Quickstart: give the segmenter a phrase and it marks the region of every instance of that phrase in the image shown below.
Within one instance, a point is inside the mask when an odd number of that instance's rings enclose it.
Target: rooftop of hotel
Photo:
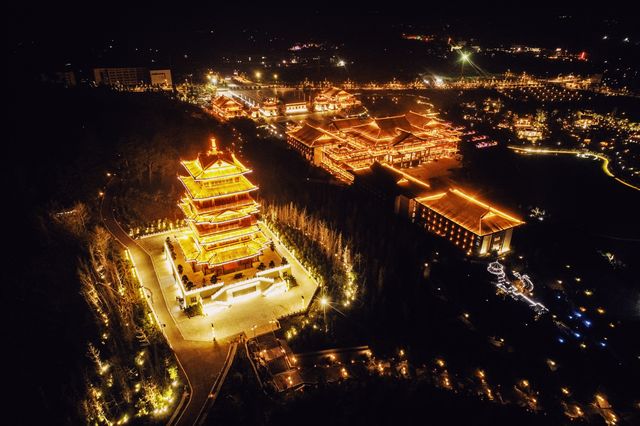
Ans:
[[[524,223],[523,221],[456,188],[450,188],[447,190],[434,193],[416,199],[416,201],[464,228],[478,235],[485,235],[515,227]]]

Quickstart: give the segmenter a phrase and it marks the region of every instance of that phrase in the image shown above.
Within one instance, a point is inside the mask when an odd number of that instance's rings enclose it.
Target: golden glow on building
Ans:
[[[298,127],[288,132],[288,143],[314,164],[324,168],[340,179],[349,183],[353,181],[353,175],[349,172],[367,168],[377,161],[381,163],[404,167],[414,166],[424,162],[445,158],[455,158],[458,154],[458,145],[461,135],[460,131],[449,124],[430,115],[409,112],[403,115],[378,118],[350,118],[334,120],[326,123],[319,123],[309,119]]]
[[[230,97],[224,95],[220,95],[213,99],[211,103],[211,106],[213,114],[222,120],[227,120],[234,117],[240,117],[245,115],[244,108],[242,104],[234,99]]]
[[[509,251],[514,227],[521,225],[525,222],[468,194],[457,188],[450,188],[446,190],[410,200],[410,215],[413,222],[420,223],[429,231],[448,239],[468,254],[484,256],[493,253],[502,254]]]
[[[179,176],[180,181],[187,190],[179,205],[184,214],[190,231],[179,237],[178,241],[187,262],[202,268],[205,275],[212,271],[221,274],[240,268],[249,266],[261,254],[264,247],[269,241],[257,224],[256,214],[259,210],[259,204],[249,194],[257,188],[244,176],[252,171],[244,166],[234,155],[218,151],[215,140],[211,138],[211,149],[204,155],[200,155],[197,159],[181,163],[187,172],[188,176]]]

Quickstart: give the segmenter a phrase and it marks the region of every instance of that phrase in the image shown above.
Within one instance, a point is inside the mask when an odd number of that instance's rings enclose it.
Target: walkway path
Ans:
[[[189,426],[196,424],[201,411],[208,399],[211,388],[223,368],[228,351],[229,343],[225,341],[209,342],[185,340],[180,332],[173,319],[162,295],[160,285],[149,254],[134,240],[124,231],[113,215],[112,196],[107,192],[104,196],[100,213],[105,227],[129,252],[136,267],[141,283],[146,289],[153,309],[163,327],[163,331],[169,344],[175,353],[179,363],[187,379],[190,392],[186,405],[177,416],[174,424]]]

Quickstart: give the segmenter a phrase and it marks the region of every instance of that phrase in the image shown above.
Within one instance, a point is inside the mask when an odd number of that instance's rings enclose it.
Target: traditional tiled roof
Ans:
[[[242,175],[230,182],[213,186],[207,186],[197,181],[192,176],[179,176],[179,179],[187,190],[190,197],[195,200],[207,199],[244,193],[253,191],[259,189],[254,185],[247,179]]]
[[[269,242],[269,239],[260,231],[247,241],[242,241],[212,250],[204,250],[199,246],[194,237],[193,233],[189,232],[184,234],[178,238],[178,242],[187,262],[195,262],[201,264],[207,264],[213,267],[244,259],[248,259],[259,255]]]
[[[242,109],[243,105],[234,99],[224,95],[220,95],[212,100],[212,106],[216,107],[223,110],[232,109]]]
[[[416,199],[416,201],[464,228],[480,236],[504,230],[518,226],[524,223],[519,219],[499,210],[494,207],[471,196],[458,189],[449,189],[449,190],[429,195]]]
[[[206,180],[218,178],[224,178],[251,172],[251,170],[245,166],[231,153],[218,151],[215,145],[215,140],[212,139],[213,148],[208,152],[204,154],[199,154],[196,160],[186,160],[181,163],[188,172],[191,177],[196,180]]]
[[[335,142],[336,138],[334,136],[319,128],[311,126],[309,123],[304,123],[301,127],[289,133],[290,136],[306,145],[310,147]]]

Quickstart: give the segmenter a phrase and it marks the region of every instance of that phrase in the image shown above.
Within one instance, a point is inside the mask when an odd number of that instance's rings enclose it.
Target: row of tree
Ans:
[[[122,249],[114,243],[109,233],[101,227],[97,227],[87,236],[86,255],[79,260],[78,275],[82,294],[92,314],[100,335],[99,342],[89,342],[87,353],[93,367],[85,372],[86,395],[81,405],[84,416],[88,423],[106,424],[127,418],[164,414],[174,401],[178,375],[177,365],[170,349],[167,345],[158,326],[153,320],[140,285],[132,271],[132,265],[122,254]]]

